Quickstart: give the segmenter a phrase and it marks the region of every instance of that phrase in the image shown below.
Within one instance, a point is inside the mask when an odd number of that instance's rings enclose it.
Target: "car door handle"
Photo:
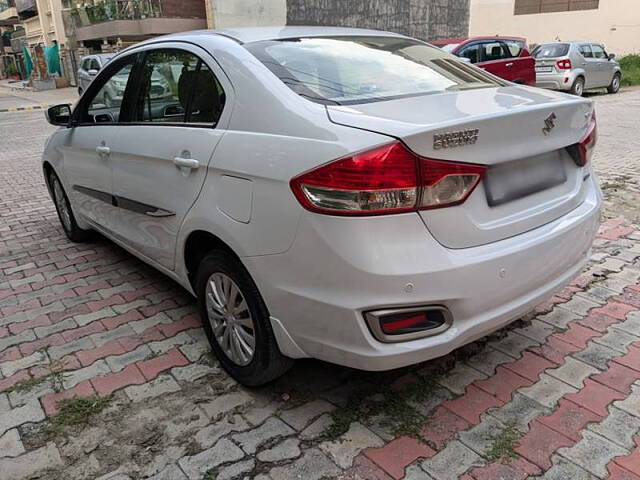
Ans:
[[[507,62],[506,67],[512,67],[513,65],[513,63],[508,63]]]
[[[104,156],[102,155],[106,156],[110,154],[111,153],[111,149],[109,147],[102,145],[96,147],[96,151],[99,155]]]
[[[173,161],[175,165],[179,167],[183,167],[191,169],[195,169],[199,168],[199,164],[198,160],[190,158],[176,157],[174,157]]]

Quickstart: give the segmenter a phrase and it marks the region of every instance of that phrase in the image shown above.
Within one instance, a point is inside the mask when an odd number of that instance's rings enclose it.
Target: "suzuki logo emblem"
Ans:
[[[555,113],[552,113],[544,120],[545,126],[542,130],[545,135],[548,135],[555,127],[555,121],[557,117]]]

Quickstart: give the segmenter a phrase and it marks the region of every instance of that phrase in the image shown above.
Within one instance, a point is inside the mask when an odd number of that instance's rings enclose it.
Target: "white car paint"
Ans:
[[[568,283],[586,263],[599,220],[601,195],[590,166],[573,168],[564,184],[493,208],[488,207],[482,183],[462,205],[435,210],[365,217],[344,217],[314,213],[304,209],[293,195],[289,182],[299,174],[351,153],[383,145],[398,138],[420,155],[493,166],[543,154],[578,142],[586,133],[593,109],[590,101],[563,94],[512,85],[437,94],[347,106],[325,106],[305,99],[286,86],[240,43],[272,39],[334,35],[403,36],[383,32],[338,28],[290,27],[191,32],[153,39],[126,50],[112,61],[135,52],[169,46],[196,52],[215,73],[225,90],[226,102],[217,128],[150,125],[97,125],[62,128],[49,140],[42,160],[59,175],[81,228],[94,228],[194,292],[185,263],[185,245],[192,231],[206,231],[216,236],[237,254],[257,285],[271,315],[272,325],[281,353],[294,358],[311,357],[367,370],[388,370],[439,356],[513,321]],[[394,344],[376,340],[364,321],[363,311],[425,305],[444,305],[454,317],[450,329],[437,335]],[[80,183],[174,213],[170,216],[151,216],[106,204],[73,190]],[[434,152],[433,134],[478,127],[478,143]],[[176,167],[172,159],[186,154],[199,162],[197,168]],[[541,131],[550,112],[557,114],[556,131],[547,136]],[[111,148],[110,156],[95,153],[99,146]]]

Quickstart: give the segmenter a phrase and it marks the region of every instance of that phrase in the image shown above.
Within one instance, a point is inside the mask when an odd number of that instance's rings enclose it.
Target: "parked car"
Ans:
[[[526,39],[518,37],[494,36],[492,37],[478,37],[433,41],[429,43],[441,48],[446,51],[464,59],[495,75],[512,82],[535,86],[536,82],[535,62],[528,49]]]
[[[113,58],[115,54],[110,53],[106,54],[95,54],[82,57],[78,71],[78,93],[81,95],[87,88],[99,71]]]
[[[82,241],[95,229],[173,279],[196,296],[205,331],[222,366],[243,385],[260,385],[284,373],[296,358],[312,357],[364,370],[388,370],[438,357],[504,326],[528,312],[568,283],[585,265],[599,221],[601,195],[589,161],[596,142],[596,119],[591,101],[561,93],[513,85],[431,45],[397,34],[369,30],[310,27],[285,27],[192,32],[156,38],[127,48],[104,67],[74,108],[61,104],[46,111],[50,122],[61,127],[49,139],[43,155],[44,176],[64,230],[71,241]],[[176,74],[177,98],[150,101],[152,71]],[[97,100],[107,83],[128,71],[122,106],[107,108]]]
[[[543,44],[536,47],[533,52],[536,62],[537,86],[550,89],[567,91],[575,95],[581,96],[586,89],[602,88],[606,87],[609,93],[617,93],[621,87],[622,71],[619,64],[615,59],[615,55],[607,53],[601,44],[583,41],[575,42],[555,42]]]

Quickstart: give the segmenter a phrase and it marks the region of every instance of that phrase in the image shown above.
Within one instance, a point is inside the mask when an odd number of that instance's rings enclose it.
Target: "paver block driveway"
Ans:
[[[39,113],[16,113],[0,116],[0,462],[0,479],[232,479],[236,478],[279,479],[449,479],[516,479],[541,476],[548,479],[640,479],[640,229],[625,218],[611,218],[602,225],[589,267],[565,289],[530,316],[493,335],[438,360],[388,373],[363,373],[314,361],[303,361],[276,383],[257,389],[244,389],[229,378],[210,354],[191,298],[177,285],[99,236],[89,243],[74,246],[65,239],[45,189],[38,159],[48,128]],[[606,102],[634,103],[640,96],[638,91],[597,99],[604,139],[595,166],[606,174],[608,161],[620,163],[612,151],[617,143],[632,144],[636,138],[617,138],[609,125],[627,113]]]

